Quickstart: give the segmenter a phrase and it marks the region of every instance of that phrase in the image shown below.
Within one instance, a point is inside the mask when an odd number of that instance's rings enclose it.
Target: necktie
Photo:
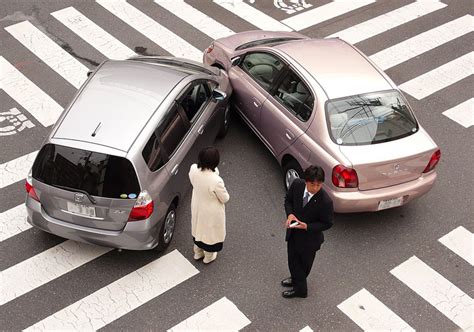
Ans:
[[[305,207],[309,200],[309,192],[306,192],[303,198],[303,207]]]

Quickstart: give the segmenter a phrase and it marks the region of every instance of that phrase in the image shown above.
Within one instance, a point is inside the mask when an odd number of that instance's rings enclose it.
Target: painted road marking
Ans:
[[[35,126],[32,122],[27,119],[25,115],[21,114],[21,112],[16,108],[12,108],[8,111],[4,112],[0,112],[0,136],[7,136],[12,135],[18,133],[27,128],[31,128]]]
[[[348,28],[328,36],[326,38],[338,37],[350,43],[354,44],[372,37],[399,26],[447,6],[447,5],[439,1],[431,0],[433,1],[417,1],[397,9]]]
[[[35,330],[97,330],[146,303],[154,298],[178,285],[200,272],[176,250],[170,253],[144,266],[86,297],[48,317],[26,329],[26,331]]]
[[[38,151],[33,151],[33,152],[12,160],[0,165],[0,189],[17,182],[25,179],[27,175],[33,164],[35,158]]]
[[[237,306],[225,297],[224,297],[190,317],[168,330],[169,332],[182,331],[238,331],[251,323],[251,322],[237,307]]]
[[[46,64],[60,75],[67,81],[76,88],[79,88],[87,78],[87,73],[89,69],[73,57],[67,52],[54,42],[45,34],[28,21],[24,21],[4,28],[9,33]]]
[[[452,283],[415,256],[414,256],[390,271],[396,277],[433,306],[462,329],[466,330],[474,328],[473,312],[474,314],[474,303],[472,298],[471,298]]]
[[[68,240],[58,245],[0,272],[0,282],[2,286],[0,298],[0,306],[47,283],[55,279],[112,250],[111,248],[96,246]]]
[[[21,204],[13,208],[4,212],[0,213],[0,242],[1,242],[33,227],[27,223],[26,218],[27,214],[25,204]]]
[[[465,260],[472,266],[474,265],[474,234],[469,231],[465,228],[460,226],[446,235],[442,237],[438,240],[440,242],[452,251]]]
[[[443,112],[443,114],[452,120],[458,123],[466,128],[468,128],[474,124],[474,98],[472,98],[450,109]]]
[[[366,289],[362,289],[338,305],[337,307],[360,327],[365,331],[416,331],[368,291]]]
[[[123,0],[107,1],[109,0],[97,0],[97,3],[139,32],[173,55],[176,56],[189,58],[200,62],[202,58],[202,52],[171,31],[159,24],[141,11]]]
[[[92,21],[85,16],[73,7],[68,7],[58,11],[52,12],[51,15],[92,46],[101,53],[108,58],[120,60],[136,55],[136,53]]]
[[[164,8],[181,19],[207,35],[213,39],[219,39],[234,34],[235,32],[188,4],[181,0],[154,0],[158,5]]]
[[[472,52],[460,57],[441,66],[402,84],[398,87],[412,96],[420,100],[467,77],[473,74],[474,62],[474,52]]]

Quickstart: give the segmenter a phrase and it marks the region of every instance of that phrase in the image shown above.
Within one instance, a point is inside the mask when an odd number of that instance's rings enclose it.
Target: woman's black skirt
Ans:
[[[194,244],[203,250],[207,252],[218,252],[222,250],[223,246],[223,242],[221,242],[210,245],[200,241],[196,241],[194,237],[193,238]]]

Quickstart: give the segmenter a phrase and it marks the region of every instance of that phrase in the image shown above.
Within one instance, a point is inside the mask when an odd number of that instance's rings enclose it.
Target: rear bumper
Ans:
[[[379,202],[383,200],[388,200],[400,197],[404,197],[402,206],[406,204],[412,200],[423,195],[429,191],[433,186],[437,176],[436,171],[426,174],[415,180],[409,182],[394,186],[379,189],[363,191],[347,192],[340,192],[327,189],[327,192],[333,200],[334,207],[334,211],[340,213],[363,212],[378,211]]]
[[[69,223],[50,217],[42,208],[40,203],[27,196],[26,202],[27,214],[27,222],[32,225],[45,231],[61,237],[81,242],[109,247],[133,250],[145,250],[152,249],[158,245],[158,236],[160,227],[163,221],[154,222],[150,219],[140,221],[128,222],[122,230],[116,231],[104,230],[86,227]]]

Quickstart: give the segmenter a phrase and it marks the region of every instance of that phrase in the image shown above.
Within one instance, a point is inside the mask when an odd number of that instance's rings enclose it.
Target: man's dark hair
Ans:
[[[325,179],[325,175],[324,171],[320,166],[312,165],[311,164],[304,172],[304,177],[305,181],[310,182],[314,182],[314,181],[318,182],[323,183]]]
[[[219,153],[217,149],[213,146],[209,146],[201,150],[198,156],[198,168],[199,168],[203,171],[207,169],[214,171],[217,166],[218,166],[220,159]]]

